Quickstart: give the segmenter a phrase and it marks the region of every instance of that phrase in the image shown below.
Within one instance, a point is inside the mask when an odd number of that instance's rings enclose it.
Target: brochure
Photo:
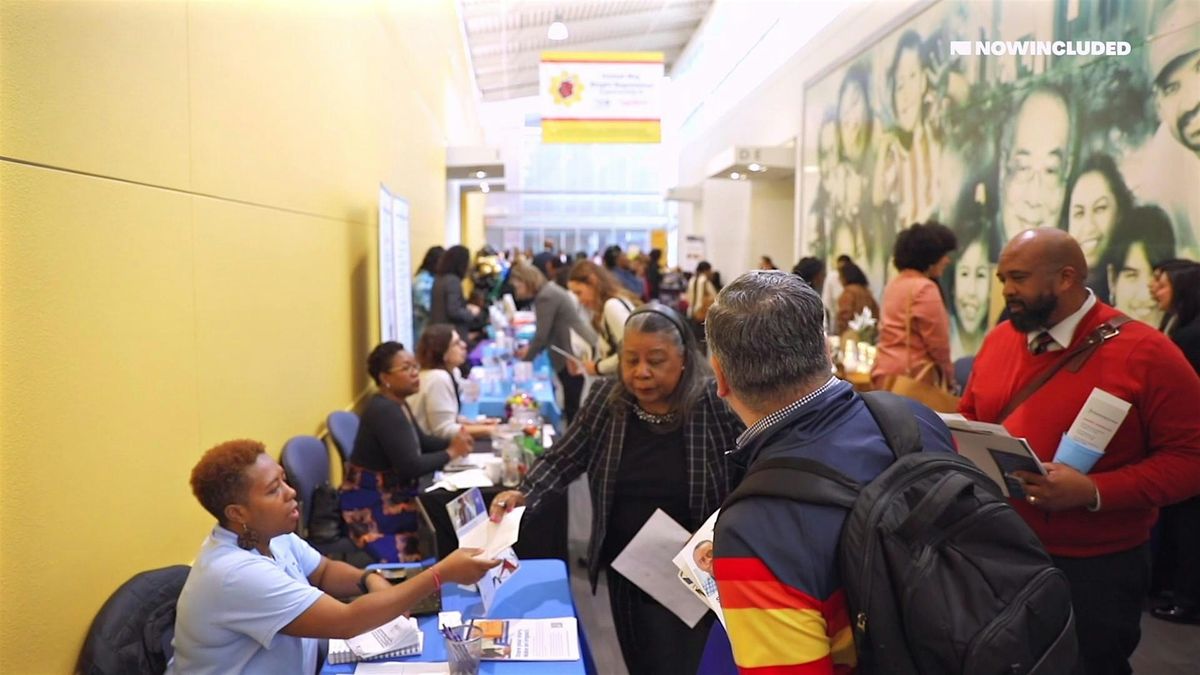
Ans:
[[[485,614],[490,612],[496,593],[519,569],[521,563],[511,547],[518,542],[520,522],[525,507],[519,507],[506,514],[499,524],[490,520],[482,494],[478,488],[474,488],[460,495],[447,504],[447,510],[459,541],[460,547],[483,549],[482,557],[502,560],[501,564],[488,570],[477,585],[481,598]]]
[[[495,619],[476,620],[474,625],[483,631],[483,660],[544,661],[574,661],[580,658],[577,621],[573,616],[564,618],[499,620]]]
[[[329,663],[338,664],[370,659],[380,659],[420,654],[423,646],[423,636],[416,619],[401,616],[383,625],[347,640],[330,639],[327,659]]]
[[[957,414],[938,414],[950,429],[960,455],[970,460],[999,486],[1004,496],[1020,499],[1025,496],[1022,482],[1011,474],[1015,471],[1046,474],[1042,463],[1024,438],[1015,438],[1001,425],[971,421]]]
[[[713,572],[713,547],[715,523],[720,511],[714,512],[687,542],[673,560],[679,571],[681,581],[715,613],[724,626],[725,620],[721,607],[719,595]]]

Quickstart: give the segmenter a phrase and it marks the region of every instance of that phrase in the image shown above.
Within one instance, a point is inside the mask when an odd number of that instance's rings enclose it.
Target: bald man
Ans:
[[[1146,545],[1159,508],[1200,493],[1200,418],[1194,409],[1200,398],[1200,381],[1176,345],[1150,326],[1131,320],[1100,301],[1084,285],[1088,267],[1079,244],[1062,230],[1041,228],[1019,232],[1001,252],[997,273],[1010,317],[987,336],[979,352],[959,410],[970,419],[1003,424],[1013,436],[1026,438],[1044,465],[1047,475],[1019,473],[1027,497],[1013,503],[1071,582],[1081,659],[1076,674],[1132,673],[1128,660],[1140,639],[1141,604],[1148,591],[1149,557]],[[1085,473],[1054,460],[1059,444],[1093,391],[1098,388],[1132,405],[1098,462]]]

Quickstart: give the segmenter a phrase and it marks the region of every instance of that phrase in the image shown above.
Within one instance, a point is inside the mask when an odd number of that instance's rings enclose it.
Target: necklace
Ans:
[[[642,421],[651,424],[659,425],[666,424],[673,422],[677,416],[675,412],[669,412],[665,414],[659,415],[648,412],[644,410],[638,405],[634,403],[633,409],[638,418]]]

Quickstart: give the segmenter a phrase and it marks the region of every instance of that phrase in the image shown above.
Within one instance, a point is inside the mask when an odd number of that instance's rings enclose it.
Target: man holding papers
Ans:
[[[1006,246],[999,260],[998,273],[1010,318],[989,333],[978,355],[959,410],[968,419],[1002,424],[1013,436],[1025,438],[1043,464],[1047,474],[1013,472],[1023,483],[1024,500],[1013,503],[1070,579],[1081,655],[1077,674],[1131,673],[1128,661],[1140,638],[1139,622],[1150,573],[1146,543],[1160,507],[1200,493],[1200,421],[1194,407],[1200,396],[1200,381],[1176,346],[1149,326],[1126,318],[1100,301],[1083,285],[1089,271],[1079,244],[1062,230],[1043,228],[1021,233]]]

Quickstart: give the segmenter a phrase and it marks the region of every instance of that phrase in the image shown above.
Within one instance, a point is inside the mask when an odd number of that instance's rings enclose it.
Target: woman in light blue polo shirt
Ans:
[[[300,515],[295,491],[286,482],[282,468],[257,441],[234,440],[209,449],[192,471],[191,486],[199,502],[218,520],[196,559],[178,601],[173,659],[167,673],[265,674],[291,673],[309,675],[317,670],[317,638],[349,638],[390,621],[446,582],[473,584],[500,561],[473,558],[480,551],[462,548],[410,581],[393,587],[379,576],[324,557],[293,533]],[[365,594],[347,604],[337,598]]]

